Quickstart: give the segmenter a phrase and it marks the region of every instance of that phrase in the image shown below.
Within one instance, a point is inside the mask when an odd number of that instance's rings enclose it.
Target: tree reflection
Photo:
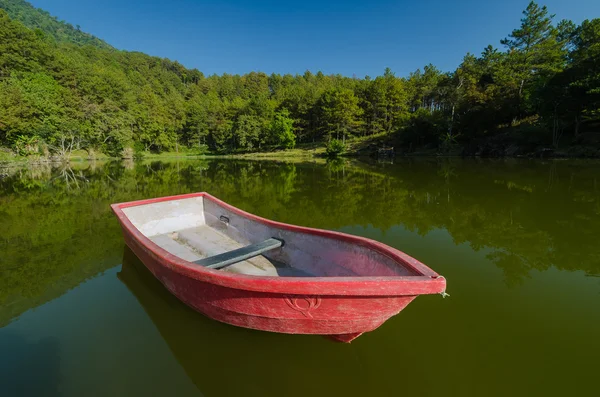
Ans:
[[[533,269],[543,271],[551,267],[572,271],[581,270],[590,275],[600,275],[600,192],[597,180],[600,163],[579,161],[559,162],[455,160],[451,159],[396,159],[395,164],[336,162],[324,165],[224,160],[85,163],[73,163],[71,167],[43,165],[38,167],[5,171],[0,181],[0,273],[1,325],[28,308],[40,304],[74,286],[86,278],[119,263],[123,243],[118,224],[110,212],[110,203],[200,191],[206,191],[244,210],[279,221],[320,228],[335,229],[356,225],[373,228],[385,232],[399,225],[423,236],[435,229],[446,229],[456,244],[468,243],[473,250],[488,249],[487,257],[504,272],[505,282],[511,285],[523,282]],[[392,245],[402,249],[403,241],[392,241]]]

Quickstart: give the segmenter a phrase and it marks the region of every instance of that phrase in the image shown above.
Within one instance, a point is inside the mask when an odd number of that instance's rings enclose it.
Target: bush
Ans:
[[[140,160],[144,159],[145,155],[144,146],[141,142],[135,142],[133,146],[133,152],[134,150],[133,159],[136,160]]]
[[[111,137],[110,139],[103,143],[101,148],[102,152],[110,157],[117,158],[121,158],[122,153],[124,149],[124,145],[118,140]]]
[[[29,136],[19,135],[16,140],[14,145],[16,153],[21,156],[35,155],[40,153],[40,147],[41,143],[40,139],[36,136]]]
[[[341,156],[346,150],[345,144],[341,141],[337,139],[332,139],[326,146],[326,153],[328,157],[333,158]]]
[[[210,151],[208,145],[204,144],[203,144],[198,145],[193,147],[189,150],[187,155],[190,156],[204,155],[209,153]]]

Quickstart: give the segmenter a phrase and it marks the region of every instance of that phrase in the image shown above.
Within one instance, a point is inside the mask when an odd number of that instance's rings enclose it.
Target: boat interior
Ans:
[[[205,196],[194,197],[146,204],[123,208],[123,212],[137,229],[158,246],[181,259],[203,266],[224,271],[249,275],[283,277],[340,276],[384,276],[415,275],[409,270],[384,255],[338,240],[274,227],[231,211]]]

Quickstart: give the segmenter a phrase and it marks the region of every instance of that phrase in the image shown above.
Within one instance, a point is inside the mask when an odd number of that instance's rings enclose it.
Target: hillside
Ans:
[[[101,48],[109,49],[114,48],[99,38],[80,30],[78,26],[74,26],[51,15],[46,11],[35,7],[26,1],[22,0],[0,0],[0,9],[5,10],[11,19],[21,22],[27,27],[31,29],[39,29],[59,42],[64,43],[72,43],[80,45],[92,45]]]
[[[373,145],[389,145],[402,152],[471,154],[500,156],[575,149],[569,153],[579,156],[600,156],[600,19],[585,20],[579,26],[570,21],[556,21],[546,8],[531,2],[524,12],[520,25],[500,41],[501,49],[488,45],[478,57],[468,53],[455,71],[444,73],[431,64],[405,77],[396,76],[388,67],[380,77],[363,79],[305,71],[303,75],[252,73],[241,75],[204,76],[200,71],[186,68],[176,62],[135,52],[121,51],[54,18],[22,1],[0,0],[0,4],[12,14],[0,10],[0,145],[24,156],[66,156],[74,148],[86,149],[91,155],[101,152],[114,156],[132,156],[134,152],[160,152],[174,150],[184,146],[199,152],[249,152],[275,148],[292,148],[297,144],[316,144],[358,137],[363,142],[377,139]]]

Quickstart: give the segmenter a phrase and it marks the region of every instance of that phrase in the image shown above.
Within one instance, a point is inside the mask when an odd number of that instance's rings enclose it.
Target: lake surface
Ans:
[[[0,396],[251,396],[582,396],[597,395],[600,365],[600,163],[584,161],[417,159],[383,163],[295,164],[223,160],[128,163],[83,163],[65,167],[38,167],[24,170],[0,169]],[[348,346],[319,336],[280,335],[237,328],[212,321],[185,307],[162,287],[124,245],[118,223],[108,208],[110,203],[205,190],[244,210],[279,221],[346,232],[378,240],[413,255],[447,278],[449,298],[423,295],[373,333],[363,335]]]

